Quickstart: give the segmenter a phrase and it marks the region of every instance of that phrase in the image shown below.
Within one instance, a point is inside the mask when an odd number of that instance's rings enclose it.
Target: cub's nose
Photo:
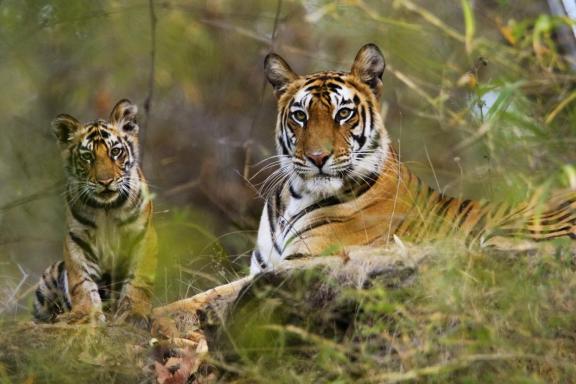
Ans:
[[[320,170],[323,166],[327,161],[331,154],[332,153],[330,153],[326,151],[317,151],[315,152],[311,152],[306,155]]]
[[[100,184],[106,187],[110,186],[110,184],[115,180],[112,178],[102,178],[97,180],[99,184]]]

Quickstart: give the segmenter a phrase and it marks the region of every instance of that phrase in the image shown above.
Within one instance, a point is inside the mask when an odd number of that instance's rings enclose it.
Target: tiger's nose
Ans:
[[[315,152],[311,152],[306,155],[320,170],[327,161],[331,154],[332,153],[330,153],[326,151],[317,151]]]
[[[112,178],[100,178],[102,179],[98,179],[98,183],[106,187],[110,186],[110,184],[115,180]]]

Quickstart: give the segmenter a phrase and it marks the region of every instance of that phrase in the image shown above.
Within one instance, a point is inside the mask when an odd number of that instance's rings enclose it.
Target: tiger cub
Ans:
[[[52,265],[43,273],[35,293],[34,316],[40,322],[65,321],[71,323],[94,322],[104,322],[103,302],[110,302],[119,319],[128,319],[145,323],[151,310],[151,296],[157,261],[157,238],[152,222],[153,207],[150,194],[139,164],[138,134],[139,128],[136,122],[137,107],[128,100],[120,100],[113,109],[108,121],[98,120],[83,124],[70,115],[61,114],[52,121],[52,129],[58,141],[67,176],[66,199],[67,232],[64,243],[64,259]]]
[[[382,77],[385,67],[384,57],[376,45],[368,44],[359,49],[350,72],[327,71],[300,76],[293,71],[284,59],[273,53],[267,56],[264,64],[266,77],[273,87],[278,109],[275,138],[280,167],[273,179],[276,187],[267,198],[259,226],[257,241],[251,260],[251,274],[271,270],[285,259],[305,255],[317,255],[362,245],[376,246],[385,244],[396,236],[413,242],[459,236],[469,243],[493,246],[506,243],[507,239],[537,241],[559,237],[576,238],[576,192],[555,196],[545,209],[534,202],[513,206],[452,198],[439,193],[423,183],[401,162],[391,144],[380,113],[380,98],[383,88]]]

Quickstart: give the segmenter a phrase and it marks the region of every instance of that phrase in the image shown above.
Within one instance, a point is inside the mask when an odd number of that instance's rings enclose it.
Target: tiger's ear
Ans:
[[[382,80],[382,76],[386,65],[383,55],[378,47],[374,44],[369,43],[362,47],[357,54],[350,72],[371,88],[376,97],[379,98],[381,95],[383,85]]]
[[[59,114],[51,123],[52,131],[58,140],[60,144],[64,145],[69,143],[71,141],[74,134],[82,125],[78,120],[71,116],[67,114]]]
[[[122,99],[116,104],[111,113],[109,118],[112,123],[119,125],[119,127],[124,133],[132,135],[138,135],[139,128],[136,122],[136,117],[138,110],[137,106],[126,99]]]
[[[264,63],[264,68],[267,79],[273,87],[275,96],[278,98],[284,93],[289,83],[297,79],[299,76],[294,72],[283,58],[276,54],[271,53],[266,56]]]

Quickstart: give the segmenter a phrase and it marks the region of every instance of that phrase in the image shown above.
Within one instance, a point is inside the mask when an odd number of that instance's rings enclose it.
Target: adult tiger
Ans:
[[[139,128],[136,122],[137,107],[127,100],[120,100],[112,110],[109,121],[99,120],[83,124],[70,115],[60,114],[52,123],[54,133],[59,142],[67,176],[66,198],[67,202],[67,233],[64,244],[64,260],[55,263],[44,272],[37,287],[33,313],[37,320],[45,322],[59,320],[70,322],[105,321],[102,302],[119,297],[115,307],[120,319],[129,318],[138,321],[146,320],[151,309],[150,301],[157,260],[156,234],[151,221],[153,209],[147,185],[139,166],[138,133]]]
[[[277,98],[278,112],[275,136],[280,165],[274,180],[281,180],[267,198],[260,223],[256,247],[252,254],[251,274],[271,270],[283,260],[300,255],[315,255],[337,252],[353,245],[385,245],[394,235],[412,242],[461,234],[468,242],[478,241],[483,245],[497,245],[512,238],[538,241],[563,236],[576,237],[576,193],[569,193],[555,197],[544,211],[535,201],[517,206],[456,199],[441,194],[424,184],[403,165],[391,145],[380,114],[380,98],[383,86],[381,78],[385,67],[384,57],[376,45],[368,44],[360,49],[349,73],[327,71],[299,77],[279,55],[269,54],[265,60],[265,72]]]

